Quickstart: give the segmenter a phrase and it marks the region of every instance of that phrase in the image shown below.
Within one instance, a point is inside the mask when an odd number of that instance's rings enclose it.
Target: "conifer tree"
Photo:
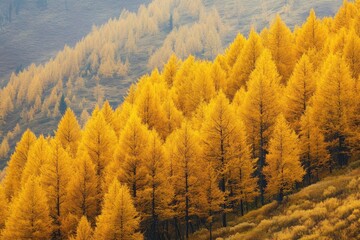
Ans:
[[[211,77],[213,81],[215,89],[217,92],[221,90],[224,91],[226,91],[227,87],[226,83],[227,75],[226,71],[222,69],[222,68],[218,59],[218,57],[214,62],[211,67]]]
[[[146,175],[146,183],[143,190],[139,193],[139,206],[144,218],[149,218],[147,226],[149,226],[150,230],[148,237],[152,239],[158,238],[158,223],[162,220],[169,218],[172,214],[172,210],[170,204],[173,198],[173,191],[166,177],[164,151],[161,141],[158,135],[155,131],[151,131],[148,137],[149,142],[146,151],[147,152],[144,158],[144,163]]]
[[[100,111],[104,118],[104,119],[108,125],[112,127],[114,130],[115,132],[114,125],[114,111],[110,105],[109,101],[105,101]]]
[[[312,9],[310,12],[310,14],[305,23],[304,23],[296,34],[296,45],[298,56],[302,56],[304,53],[308,53],[309,57],[312,56],[311,58],[316,68],[320,62],[319,55],[322,55],[321,51],[323,48],[328,32],[326,28],[321,21],[317,18],[314,10]]]
[[[319,116],[320,129],[324,132],[326,141],[330,143],[330,152],[332,156],[332,159],[337,160],[337,164],[341,166],[346,165],[350,155],[349,148],[349,137],[351,134],[350,123],[349,121],[352,117],[354,106],[353,100],[354,94],[354,81],[351,77],[349,67],[341,57],[337,55],[330,55],[324,65],[321,75],[322,77],[315,94],[314,105],[314,111],[316,111]],[[330,172],[332,169],[332,162],[330,162]]]
[[[316,86],[315,75],[312,63],[311,63],[309,58],[305,53],[296,65],[284,93],[286,107],[285,111],[285,115],[287,119],[295,130],[299,132],[300,124],[300,120],[301,116],[305,113],[307,106],[308,108],[310,98],[311,98],[315,91]]]
[[[282,20],[279,15],[277,15],[268,32],[266,40],[264,44],[271,52],[273,57],[274,62],[275,62],[280,75],[282,76],[282,82],[286,83],[287,79],[289,78],[295,64],[295,46],[293,38],[291,31]]]
[[[5,189],[1,183],[0,186],[0,217],[1,215],[0,222],[0,239],[1,237],[1,233],[5,226],[5,223],[10,210],[9,205],[9,203],[6,194]]]
[[[64,217],[67,211],[65,208],[66,194],[66,190],[71,172],[70,171],[70,164],[71,166],[70,157],[66,151],[62,148],[62,144],[59,140],[53,139],[50,143],[50,149],[49,158],[47,162],[45,162],[41,169],[41,174],[40,181],[46,193],[50,212],[50,216],[53,218],[54,226],[53,238],[57,239],[61,239],[62,237],[60,229],[61,221]]]
[[[243,48],[246,42],[246,41],[245,37],[241,34],[238,34],[235,38],[234,40],[225,51],[225,54],[226,62],[231,69],[236,62],[240,55],[241,51]]]
[[[182,112],[176,108],[175,104],[171,96],[167,96],[163,102],[162,107],[165,113],[164,135],[163,137],[164,139],[176,129],[180,127],[184,117],[183,116]]]
[[[17,240],[33,239],[46,240],[51,239],[52,225],[52,219],[51,219],[45,191],[41,188],[39,179],[31,176],[25,184],[19,194],[11,205],[10,215],[6,221],[6,225],[2,235],[3,239],[19,239]]]
[[[48,139],[46,139],[41,135],[34,143],[31,147],[28,153],[28,159],[25,165],[22,176],[21,181],[22,185],[24,185],[27,181],[29,177],[33,176],[38,177],[36,176],[40,176],[42,167],[50,158],[50,149]]]
[[[96,174],[95,166],[88,155],[85,153],[81,153],[83,154],[78,156],[74,161],[73,168],[73,174],[71,175],[67,189],[67,193],[66,202],[67,208],[70,213],[76,216],[80,219],[82,216],[86,216],[89,221],[93,223],[95,222],[95,218],[97,214],[97,209],[99,200],[99,196],[97,188],[98,186],[98,177]]]
[[[352,75],[353,78],[356,79],[360,76],[360,37],[356,34],[354,30],[347,34],[346,42],[345,42],[343,54],[350,68]]]
[[[169,59],[169,60],[166,65],[165,63],[164,69],[162,73],[166,82],[169,88],[170,87],[173,85],[173,84],[175,76],[178,70],[181,63],[181,62],[173,53]]]
[[[110,185],[108,192],[104,195],[104,203],[103,208],[101,214],[97,219],[97,226],[94,233],[94,239],[105,240],[107,239],[122,240],[130,239],[137,240],[143,239],[142,233],[138,232],[140,221],[138,214],[134,206],[130,193],[128,189],[125,185],[121,185],[117,180],[113,180],[115,181]]]
[[[24,133],[19,142],[17,143],[14,154],[11,156],[6,172],[6,176],[4,180],[4,187],[6,195],[9,200],[20,191],[21,187],[21,178],[23,170],[27,161],[28,155],[29,150],[35,141],[36,137],[28,128]]]
[[[285,194],[293,189],[294,183],[302,181],[303,176],[305,173],[301,165],[300,158],[300,150],[298,138],[295,132],[290,127],[283,115],[281,113],[277,118],[273,132],[271,135],[271,139],[269,145],[269,153],[266,159],[267,165],[263,168],[267,183],[266,191],[271,196],[278,195],[278,201],[281,202]]]
[[[212,163],[219,176],[219,185],[222,192],[224,193],[227,200],[222,207],[224,212],[223,215],[223,226],[227,226],[226,215],[226,210],[229,198],[226,193],[229,189],[229,181],[231,173],[231,163],[235,164],[235,159],[242,158],[242,161],[246,161],[250,164],[251,159],[249,151],[245,152],[241,150],[248,147],[246,143],[246,136],[243,128],[241,128],[242,124],[239,122],[238,117],[234,114],[234,110],[223,92],[219,92],[218,96],[212,100],[205,110],[205,117],[201,132],[203,139],[204,156],[208,161]],[[245,173],[248,176],[252,176],[253,170],[251,172]]]
[[[246,82],[248,79],[251,73],[255,68],[255,66],[257,59],[261,54],[264,48],[260,36],[256,33],[254,29],[251,29],[249,37],[241,51],[240,55],[235,63],[232,68],[228,82],[228,90],[227,95],[232,99],[236,92],[241,86],[245,86]]]
[[[327,145],[323,134],[319,127],[319,120],[314,111],[312,107],[309,107],[301,118],[300,123],[301,128],[300,129],[301,156],[304,169],[306,172],[305,179],[307,184],[311,184],[312,179],[319,179],[318,175],[321,170],[328,167],[329,161],[330,156],[327,150]]]
[[[65,113],[60,122],[58,126],[58,128],[55,134],[55,138],[59,139],[64,149],[68,149],[69,147],[69,152],[72,158],[73,156],[73,159],[76,155],[77,150],[79,142],[81,139],[81,129],[79,124],[73,111],[69,108],[68,108]]]
[[[171,149],[166,149],[173,153],[166,155],[172,157],[173,165],[173,181],[175,193],[175,217],[185,218],[185,236],[188,240],[190,231],[190,217],[196,214],[198,210],[196,207],[198,200],[198,195],[201,182],[201,173],[200,166],[202,166],[201,161],[201,153],[200,138],[197,131],[192,129],[190,123],[185,120],[183,123],[181,128],[176,130],[168,137],[167,141],[171,143]]]
[[[76,236],[77,237],[71,237],[70,240],[92,240],[93,238],[93,231],[91,227],[91,225],[87,219],[86,216],[82,216],[77,227]]]
[[[104,171],[107,166],[113,158],[113,156],[117,139],[115,132],[105,120],[102,114],[95,109],[93,115],[87,123],[85,127],[82,140],[80,144],[79,151],[82,151],[89,156],[91,161],[94,163],[96,171],[97,179],[97,190],[98,194],[97,205],[97,214],[101,213],[100,212],[101,205],[101,201],[104,191],[103,193],[102,185],[105,179]]]
[[[200,204],[199,202],[200,208],[200,216],[206,217],[206,221],[209,226],[209,239],[211,240],[213,239],[212,234],[212,227],[214,222],[214,218],[217,213],[221,211],[223,204],[225,200],[224,196],[224,192],[221,191],[218,186],[218,177],[210,162],[207,166],[203,165],[203,171],[204,177],[202,186],[199,194]]]
[[[137,199],[139,191],[143,190],[145,183],[146,172],[145,170],[144,161],[146,153],[146,147],[148,146],[148,142],[149,130],[147,130],[146,126],[142,124],[138,116],[134,112],[129,118],[125,126],[120,135],[119,143],[116,150],[115,157],[115,161],[118,161],[121,169],[122,173],[120,177],[121,182],[125,183],[129,187],[131,195],[134,199],[136,207],[137,205]]]
[[[265,164],[265,160],[267,152],[267,145],[277,116],[280,112],[282,107],[279,98],[279,96],[281,89],[279,84],[280,78],[277,72],[275,64],[272,60],[270,52],[266,49],[262,54],[256,63],[256,67],[250,77],[248,84],[248,91],[245,97],[242,109],[244,122],[246,127],[251,146],[252,153],[252,157],[258,159],[257,170],[256,174],[259,178],[260,202],[264,204],[265,179],[262,170]]]

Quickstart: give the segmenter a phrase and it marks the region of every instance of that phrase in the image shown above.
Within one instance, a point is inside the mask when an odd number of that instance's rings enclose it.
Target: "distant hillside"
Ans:
[[[360,179],[360,168],[343,172],[327,178],[298,192],[289,196],[281,205],[275,201],[266,205],[259,209],[250,212],[244,216],[236,218],[231,222],[227,228],[220,228],[214,231],[214,238],[227,240],[274,239],[359,239],[360,231],[360,225],[359,221],[360,215],[360,197],[359,193]],[[203,229],[193,235],[191,239],[203,240],[208,239],[207,230]]]
[[[237,1],[233,0],[221,1],[210,0],[204,1],[176,0],[155,1],[147,6],[141,6],[136,13],[127,11],[122,12],[119,18],[111,19],[105,24],[99,27],[94,27],[91,32],[73,47],[66,47],[56,55],[51,53],[54,58],[40,65],[32,64],[17,74],[12,74],[7,84],[0,92],[0,134],[0,139],[3,143],[4,149],[11,149],[1,156],[2,162],[0,166],[4,165],[13,149],[15,143],[19,138],[19,133],[30,127],[35,133],[52,134],[60,116],[59,108],[61,97],[64,96],[68,107],[72,108],[83,123],[96,104],[101,105],[104,99],[108,99],[113,107],[119,104],[131,83],[154,67],[162,67],[172,53],[183,59],[192,54],[205,59],[213,59],[217,54],[221,53],[238,32],[247,33],[252,25],[258,29],[264,28],[276,13],[280,14],[291,27],[304,21],[311,7],[319,10],[319,16],[333,15],[341,1],[271,1]],[[53,31],[70,28],[75,31],[68,23],[58,29],[54,23],[55,29],[37,33],[36,37],[52,37]],[[1,55],[7,56],[17,52],[5,44]],[[31,40],[37,52],[44,47],[43,41]],[[73,8],[82,13],[81,9],[86,9],[86,3],[78,2]],[[13,27],[18,18],[23,22],[27,20],[19,15],[6,29],[18,29]],[[22,45],[17,34],[16,41],[11,40],[11,44]],[[55,48],[50,47],[42,56],[47,57],[50,50]],[[59,12],[63,18],[67,19],[67,12]],[[77,21],[75,11],[71,21]],[[49,14],[49,21],[56,21],[50,16],[58,16]],[[34,59],[36,63],[43,62],[43,59]],[[42,14],[49,10],[35,10]],[[53,5],[49,3],[47,7],[51,11]],[[24,37],[29,35],[19,29]],[[32,29],[31,24],[26,29]],[[9,144],[7,148],[4,139]],[[38,54],[31,53],[31,57]],[[25,52],[18,53],[23,56]],[[13,39],[10,34],[8,39]],[[73,39],[68,43],[73,44]],[[103,14],[109,14],[105,10]],[[42,24],[36,23],[38,27]]]

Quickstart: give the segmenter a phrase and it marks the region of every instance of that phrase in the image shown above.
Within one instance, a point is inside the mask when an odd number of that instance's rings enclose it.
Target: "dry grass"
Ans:
[[[325,239],[360,239],[360,169],[350,170],[344,174],[328,177],[320,182],[307,187],[285,199],[281,205],[275,202],[270,203],[259,209],[250,212],[244,216],[234,220],[231,227],[216,229],[213,234],[214,238],[231,240],[244,239]],[[193,235],[193,239],[208,239],[208,231],[205,229]],[[342,169],[342,174],[346,171]]]

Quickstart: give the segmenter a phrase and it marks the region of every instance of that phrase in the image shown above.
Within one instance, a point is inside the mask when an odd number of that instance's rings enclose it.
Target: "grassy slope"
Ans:
[[[281,205],[275,201],[249,213],[242,217],[235,218],[227,228],[219,228],[214,231],[214,239],[220,238],[231,240],[240,239],[244,240],[249,239],[360,239],[360,168],[357,166],[359,162],[355,162],[349,168],[341,170],[317,183],[307,187],[294,194],[287,197]],[[192,239],[208,239],[208,233],[206,228],[192,235]]]

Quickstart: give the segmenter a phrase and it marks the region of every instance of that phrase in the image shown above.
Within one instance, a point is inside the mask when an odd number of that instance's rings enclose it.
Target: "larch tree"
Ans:
[[[53,220],[54,226],[53,238],[58,239],[62,239],[61,226],[61,221],[65,216],[67,212],[66,205],[66,197],[67,187],[69,179],[71,172],[71,166],[70,157],[67,152],[63,149],[62,144],[59,140],[53,139],[50,143],[50,148],[49,159],[44,164],[41,168],[41,172],[40,181],[46,193],[47,197],[50,214]]]
[[[308,107],[305,113],[301,118],[300,123],[300,133],[301,155],[302,164],[306,173],[304,179],[309,186],[313,180],[319,180],[319,173],[324,169],[329,167],[329,162],[330,156],[327,150],[328,145],[325,141],[325,138],[319,126],[319,118],[314,111],[312,107]]]
[[[138,214],[134,206],[132,198],[128,188],[124,185],[122,185],[117,181],[119,180],[115,180],[110,186],[108,192],[105,194],[103,208],[101,214],[97,219],[97,226],[94,233],[94,239],[104,240],[108,239],[119,240],[126,240],[128,239],[139,240],[143,239],[142,233],[138,232],[140,221]]]
[[[148,137],[149,142],[146,151],[147,152],[144,158],[144,164],[146,175],[146,182],[143,190],[139,194],[139,208],[143,215],[145,222],[149,222],[147,225],[149,231],[147,235],[149,238],[154,239],[158,238],[159,231],[158,228],[158,224],[161,220],[168,219],[172,216],[172,210],[170,206],[173,196],[173,191],[172,187],[168,181],[166,174],[164,152],[161,140],[156,131],[152,131]],[[149,221],[145,221],[148,217]]]
[[[315,73],[313,66],[308,56],[305,53],[298,62],[295,67],[291,77],[290,78],[284,92],[285,109],[284,112],[285,116],[295,130],[299,132],[300,126],[300,120],[301,116],[305,113],[307,106],[308,108],[310,98],[312,97],[314,93],[316,88],[316,84]]]
[[[120,169],[122,173],[119,177],[121,182],[127,184],[130,190],[131,195],[135,202],[135,206],[137,206],[138,200],[138,192],[144,189],[146,176],[144,161],[148,144],[149,131],[146,126],[142,124],[140,118],[135,114],[137,113],[132,113],[127,122],[123,130],[121,131],[118,145],[115,154],[115,160],[119,163]]]
[[[105,101],[100,111],[101,114],[103,115],[104,119],[108,125],[112,127],[114,130],[115,132],[114,122],[115,120],[114,111],[110,105],[109,101]]]
[[[97,205],[99,201],[99,196],[97,188],[98,186],[98,177],[96,174],[96,169],[94,164],[86,153],[81,154],[74,160],[73,167],[73,173],[70,178],[67,189],[66,203],[66,207],[70,213],[77,216],[79,220],[82,216],[86,216],[89,221],[93,223],[95,222],[95,218],[97,214]]]
[[[76,236],[75,237],[71,237],[70,240],[92,240],[93,238],[93,230],[90,223],[89,222],[86,217],[87,216],[82,216],[77,227],[76,234]]]
[[[226,214],[229,202],[229,198],[228,194],[231,192],[229,186],[232,168],[230,164],[234,163],[235,159],[240,158],[244,161],[252,162],[250,154],[243,155],[242,149],[247,148],[245,131],[239,126],[242,126],[237,117],[234,110],[223,92],[219,92],[218,96],[214,98],[206,108],[205,111],[205,117],[203,125],[201,129],[204,156],[208,161],[212,163],[218,175],[220,188],[226,198],[226,200],[222,207],[223,210],[222,223],[224,227],[227,225]],[[252,171],[247,174],[249,176],[254,172]]]
[[[180,127],[184,117],[181,111],[177,109],[173,100],[169,93],[165,98],[162,104],[162,107],[165,113],[165,115],[164,136],[163,136],[166,140],[166,137],[170,134],[176,129]]]
[[[11,210],[9,216],[6,221],[6,225],[2,235],[2,239],[20,239],[18,240],[33,239],[46,240],[51,239],[52,227],[52,219],[51,219],[45,191],[41,188],[39,180],[34,177],[30,177],[17,197],[16,197],[11,205]]]
[[[260,201],[263,206],[264,203],[264,194],[266,182],[262,171],[265,164],[265,160],[267,152],[267,145],[277,116],[280,112],[282,108],[279,95],[281,91],[279,74],[277,72],[275,63],[272,61],[270,52],[267,49],[259,58],[256,64],[256,68],[250,76],[250,80],[247,84],[248,89],[243,103],[242,112],[243,119],[246,127],[249,141],[251,145],[252,157],[258,159],[256,174],[259,178]]]
[[[30,176],[40,176],[42,166],[49,161],[50,157],[50,148],[49,144],[48,139],[46,139],[41,135],[34,143],[31,147],[28,153],[28,159],[25,165],[21,179],[22,186],[23,184],[24,186]]]
[[[225,200],[224,193],[219,189],[218,182],[218,177],[216,172],[211,163],[206,166],[204,165],[202,170],[204,175],[203,182],[199,195],[200,215],[205,217],[209,227],[209,239],[211,240],[213,239],[212,234],[212,230],[214,219],[216,214],[221,211],[223,205]]]
[[[249,37],[241,51],[241,52],[232,68],[229,78],[228,82],[228,86],[227,95],[232,99],[236,92],[241,86],[245,86],[248,79],[251,73],[255,68],[256,61],[261,54],[264,49],[262,41],[259,35],[255,31],[254,29],[251,29]]]
[[[76,155],[77,150],[79,143],[81,139],[81,128],[78,122],[74,113],[71,109],[68,108],[59,123],[58,128],[55,134],[55,138],[59,139],[64,149],[68,149],[70,156],[74,158]]]
[[[346,42],[344,46],[343,54],[350,68],[352,75],[353,78],[357,79],[360,75],[360,37],[356,34],[354,30],[347,34]]]
[[[10,210],[9,206],[9,202],[6,195],[5,189],[1,183],[0,185],[0,217],[1,215],[0,222],[0,239],[1,237],[1,233],[5,226],[5,223],[8,216]]]
[[[241,51],[244,46],[246,42],[246,38],[241,34],[238,34],[234,40],[230,45],[225,51],[226,62],[231,69],[236,62],[240,55]]]
[[[282,20],[278,14],[274,21],[271,25],[269,31],[268,31],[266,40],[264,44],[271,52],[273,57],[274,62],[275,62],[280,75],[282,76],[282,82],[286,83],[291,74],[295,64],[296,59],[295,56],[296,53],[295,50],[294,38],[290,30]]]
[[[325,43],[328,31],[325,25],[317,18],[314,10],[312,9],[309,16],[306,21],[296,33],[295,36],[296,45],[298,56],[302,56],[305,52],[310,56],[316,68],[320,62],[321,56],[321,51]]]
[[[221,90],[224,91],[226,91],[227,87],[226,78],[227,80],[227,74],[225,70],[224,71],[218,59],[218,57],[214,62],[211,67],[211,77],[213,81],[215,89],[217,92]]]
[[[99,195],[98,202],[98,208],[97,210],[99,214],[100,212],[101,199],[103,194],[102,187],[102,183],[105,178],[104,174],[104,170],[109,163],[113,158],[113,153],[114,153],[117,140],[116,134],[109,124],[104,120],[103,113],[96,114],[95,109],[93,115],[87,123],[85,127],[82,140],[79,147],[79,151],[84,151],[88,155],[95,166],[98,181],[97,190]]]
[[[20,140],[17,144],[14,152],[10,159],[6,172],[6,176],[4,180],[4,186],[6,195],[9,200],[20,191],[21,187],[21,179],[22,173],[28,158],[28,153],[31,147],[36,140],[36,136],[28,129],[24,133]]]
[[[198,201],[199,189],[201,182],[201,171],[199,168],[201,165],[201,150],[199,133],[197,131],[193,130],[189,122],[184,121],[181,128],[176,130],[168,137],[167,142],[172,143],[167,150],[172,152],[166,156],[171,156],[173,165],[172,174],[172,183],[174,184],[175,198],[175,228],[178,229],[177,222],[178,218],[185,218],[185,236],[188,240],[190,231],[190,217],[196,214],[197,209],[196,206]]]
[[[354,93],[354,86],[355,82],[352,78],[349,68],[345,61],[339,55],[330,55],[324,64],[324,65],[321,75],[322,77],[319,82],[314,101],[314,109],[320,117],[319,116],[320,129],[324,132],[326,140],[329,144],[332,159],[336,160],[338,165],[342,166],[347,164],[350,153],[349,137],[351,136],[350,120],[352,117],[355,103],[353,101]],[[333,163],[330,161],[330,170],[331,172]]]
[[[181,61],[173,54],[165,65],[162,74],[163,75],[165,80],[168,85],[168,87],[171,87],[173,84],[176,73],[178,70],[180,66]]]
[[[301,165],[300,158],[300,149],[298,137],[287,122],[284,116],[281,113],[277,118],[273,132],[271,135],[271,139],[269,145],[269,153],[266,159],[267,165],[263,168],[267,183],[266,191],[271,196],[278,195],[278,201],[281,202],[285,194],[293,189],[295,182],[301,182],[305,173],[305,172]]]

